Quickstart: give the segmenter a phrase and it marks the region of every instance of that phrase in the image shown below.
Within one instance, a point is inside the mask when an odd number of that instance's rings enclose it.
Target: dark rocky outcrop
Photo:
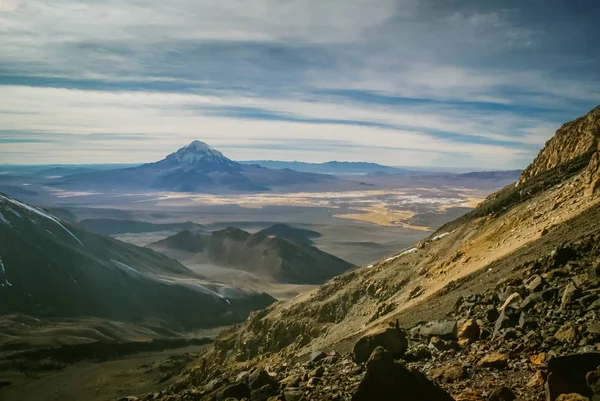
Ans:
[[[452,397],[438,386],[429,380],[422,374],[418,372],[409,370],[401,363],[394,361],[393,356],[382,347],[377,347],[373,352],[367,363],[367,371],[365,376],[351,400],[354,401],[453,401]]]

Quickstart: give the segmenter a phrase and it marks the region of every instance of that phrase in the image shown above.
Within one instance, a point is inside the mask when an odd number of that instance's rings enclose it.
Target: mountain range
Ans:
[[[62,220],[47,211],[21,202],[4,194],[0,194],[0,315],[20,313],[42,318],[61,319],[74,319],[84,317],[94,317],[143,324],[150,323],[172,328],[187,329],[202,327],[213,327],[242,321],[253,310],[263,308],[275,300],[266,294],[248,292],[207,281],[174,260],[146,248],[142,248],[89,232]]]
[[[280,283],[303,284],[321,284],[335,276],[355,267],[351,264],[310,245],[310,239],[320,235],[313,231],[296,229],[283,224],[278,224],[252,234],[237,228],[231,227],[210,233],[195,233],[185,230],[150,245],[151,248],[176,258],[181,250],[195,255],[192,260],[197,263],[207,263],[244,270]]]
[[[236,162],[226,157],[220,152],[200,141],[194,141],[188,145],[171,154],[161,161],[128,168],[71,175],[48,182],[51,186],[70,189],[116,190],[125,188],[129,190],[144,189],[160,190],[180,192],[194,192],[205,193],[266,191],[283,188],[307,188],[320,189],[325,188],[338,189],[359,187],[357,183],[343,180],[327,175],[299,172],[287,169],[275,170],[255,165],[247,165]]]

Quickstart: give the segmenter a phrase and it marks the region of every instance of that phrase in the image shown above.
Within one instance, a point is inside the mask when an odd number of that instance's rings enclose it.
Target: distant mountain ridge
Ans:
[[[406,169],[387,166],[375,163],[365,162],[354,162],[332,161],[321,163],[313,163],[296,161],[290,162],[286,161],[266,160],[252,160],[250,161],[242,161],[241,164],[255,165],[259,165],[266,168],[275,169],[289,169],[302,172],[306,172],[326,174],[364,174],[377,172],[396,173],[407,171]]]
[[[317,233],[306,230],[300,230],[284,225],[276,225],[253,234],[234,227],[230,227],[207,234],[203,233],[193,233],[186,230],[150,245],[151,248],[167,254],[171,251],[183,251],[198,254],[197,261],[248,271],[283,283],[306,284],[319,284],[354,267],[352,264],[311,246],[309,236],[314,238]]]
[[[100,171],[82,174],[77,174],[50,181],[47,185],[68,189],[115,190],[119,189],[136,190],[161,190],[179,192],[215,193],[226,192],[250,192],[267,191],[284,187],[297,187],[302,190],[309,189],[321,190],[322,188],[341,189],[357,188],[357,183],[340,179],[333,176],[287,170],[275,170],[255,165],[247,165],[235,162],[201,141],[194,141],[188,145],[169,155],[165,159],[135,167],[106,171]]]

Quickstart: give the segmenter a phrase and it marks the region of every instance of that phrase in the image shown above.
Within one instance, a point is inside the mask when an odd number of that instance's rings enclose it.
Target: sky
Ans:
[[[600,3],[594,0],[145,0],[0,0],[0,164],[132,163],[154,161],[198,138],[236,160],[365,161],[397,166],[435,166],[508,169],[525,167],[561,124],[582,115],[600,103]]]

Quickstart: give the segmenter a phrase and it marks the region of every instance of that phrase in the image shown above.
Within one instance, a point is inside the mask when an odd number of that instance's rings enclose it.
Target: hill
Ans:
[[[426,239],[385,259],[335,278],[318,289],[252,314],[243,326],[223,331],[195,367],[180,376],[181,390],[175,390],[168,396],[177,396],[193,385],[202,388],[199,399],[204,400],[228,391],[228,383],[247,390],[252,400],[259,398],[256,376],[269,386],[260,394],[287,399],[418,400],[587,400],[597,398],[600,332],[596,319],[600,304],[600,199],[599,192],[600,162],[600,106],[585,116],[563,126],[516,182],[497,192],[470,213],[446,225]],[[219,379],[223,385],[211,388],[201,385]],[[241,371],[253,371],[249,378],[235,379]],[[219,372],[209,367],[219,366]]]
[[[63,221],[44,210],[29,205],[0,193],[0,315],[20,313],[40,318],[57,319],[72,319],[93,317],[145,324],[163,325],[172,329],[185,329],[216,326],[238,322],[244,319],[251,310],[262,308],[275,300],[265,294],[252,293],[207,282],[177,262],[149,249],[138,247],[88,232]]]
[[[319,284],[355,266],[309,245],[309,237],[319,234],[308,230],[300,230],[284,225],[275,225],[253,235],[243,230],[231,227],[208,234],[183,231],[149,246],[154,249],[167,254],[174,251],[183,251],[197,254],[196,261],[244,270],[282,283],[303,284]],[[284,234],[279,237],[276,233]]]
[[[102,235],[112,235],[128,233],[139,233],[165,231],[170,231],[189,230],[193,231],[202,230],[203,227],[199,224],[191,222],[175,223],[164,223],[160,224],[134,220],[100,219],[86,219],[76,223],[85,230]]]

